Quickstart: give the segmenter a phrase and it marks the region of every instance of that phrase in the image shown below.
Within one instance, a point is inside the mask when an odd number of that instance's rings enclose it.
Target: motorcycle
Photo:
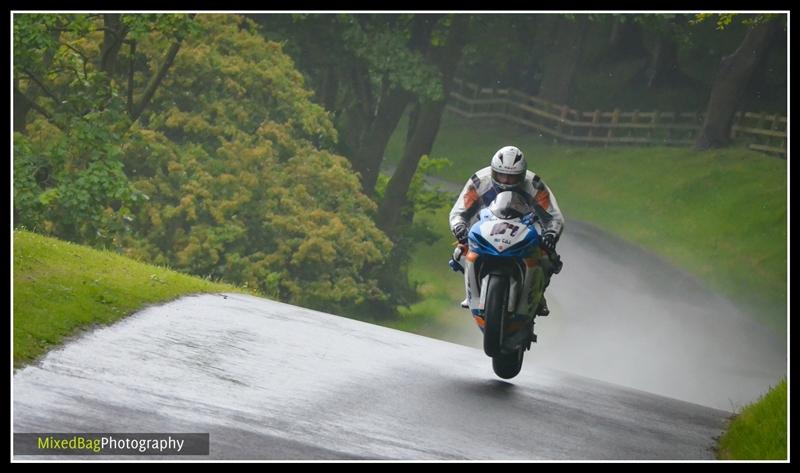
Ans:
[[[478,327],[483,332],[483,346],[485,354],[493,359],[493,370],[502,379],[514,378],[521,370],[524,354],[537,339],[534,329],[537,308],[542,299],[548,276],[561,270],[561,263],[557,253],[549,254],[540,247],[540,235],[536,228],[537,218],[535,214],[526,213],[527,207],[519,194],[507,191],[498,194],[489,207],[481,210],[478,219],[472,226],[468,235],[468,244],[458,244],[450,261],[450,267],[455,271],[466,272],[466,285],[469,308]]]

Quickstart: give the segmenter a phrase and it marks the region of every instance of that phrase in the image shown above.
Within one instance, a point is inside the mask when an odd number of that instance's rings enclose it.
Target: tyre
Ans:
[[[515,352],[507,354],[499,354],[493,357],[493,369],[496,375],[504,379],[509,379],[515,377],[520,372],[523,360],[524,353],[524,349],[520,349]]]
[[[503,331],[503,326],[508,303],[509,282],[507,277],[496,275],[492,275],[488,278],[486,293],[486,299],[484,309],[485,326],[484,327],[484,350],[487,356],[494,357],[500,354],[500,348],[502,343]]]

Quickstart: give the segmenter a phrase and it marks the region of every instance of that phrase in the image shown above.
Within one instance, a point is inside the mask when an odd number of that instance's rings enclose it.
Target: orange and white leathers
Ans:
[[[451,231],[458,222],[463,222],[469,227],[476,221],[480,210],[489,206],[496,196],[501,191],[494,186],[491,176],[491,167],[487,166],[477,172],[468,180],[450,212],[449,219]],[[524,182],[512,191],[519,194],[529,207],[529,211],[534,212],[538,217],[542,230],[542,234],[551,233],[558,239],[563,231],[564,219],[555,197],[549,188],[533,171],[527,171]]]
[[[542,235],[552,233],[558,239],[563,231],[564,219],[554,195],[547,185],[533,171],[527,171],[524,181],[513,191],[519,194],[532,212],[537,216]],[[468,180],[450,212],[449,219],[451,231],[457,223],[462,222],[469,228],[477,219],[481,209],[488,207],[501,190],[496,188],[491,179],[491,167],[487,166],[477,172]],[[483,308],[482,302],[469,288],[478,288],[477,281],[469,280],[475,278],[472,262],[468,261],[465,253],[458,261],[465,269],[465,292],[471,310]],[[533,286],[541,279],[533,275],[541,266],[537,265],[526,271],[523,297],[519,298],[518,313],[528,313],[527,307],[523,308],[522,304],[529,300],[528,296],[531,292],[536,293]]]

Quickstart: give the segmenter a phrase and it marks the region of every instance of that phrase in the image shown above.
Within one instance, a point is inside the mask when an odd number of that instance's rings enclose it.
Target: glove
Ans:
[[[545,233],[542,238],[541,246],[546,249],[550,253],[554,253],[556,244],[556,238],[555,234],[551,233]]]
[[[467,241],[468,232],[468,228],[465,222],[457,222],[452,229],[453,234],[459,243],[463,243]]]
[[[529,226],[533,225],[536,221],[536,217],[535,213],[532,212],[527,214],[522,217],[521,221],[524,225]]]

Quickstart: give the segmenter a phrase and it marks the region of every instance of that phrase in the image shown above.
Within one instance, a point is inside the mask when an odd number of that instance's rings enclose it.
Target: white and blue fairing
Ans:
[[[530,254],[530,250],[539,244],[539,234],[533,226],[531,214],[525,214],[526,207],[521,199],[512,192],[503,192],[498,195],[489,207],[481,210],[479,214],[479,219],[471,228],[469,234],[469,246],[472,251],[481,255],[507,257],[524,257]]]

